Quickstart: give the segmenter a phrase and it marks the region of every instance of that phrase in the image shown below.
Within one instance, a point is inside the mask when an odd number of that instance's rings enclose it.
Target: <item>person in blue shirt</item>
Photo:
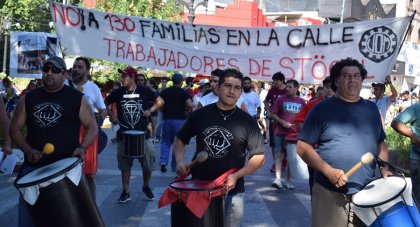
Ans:
[[[411,138],[410,157],[410,176],[412,181],[413,189],[412,187],[414,198],[415,196],[416,201],[420,201],[420,174],[419,170],[420,162],[420,103],[416,103],[408,107],[395,118],[391,123],[391,127],[400,134],[407,137]],[[411,128],[405,125],[409,123],[411,126]]]
[[[365,153],[370,152],[377,158],[388,161],[388,150],[385,140],[385,134],[383,129],[379,112],[375,104],[360,97],[363,80],[367,77],[367,70],[356,60],[349,58],[337,62],[331,68],[330,73],[332,89],[336,92],[334,97],[322,101],[313,107],[306,119],[298,137],[297,152],[308,165],[315,170],[314,181],[312,192],[312,226],[364,226],[360,219],[354,214],[350,206],[351,197],[372,180],[376,178],[375,174],[378,162],[374,159],[371,164],[364,165],[348,178],[344,173],[361,160],[361,158]],[[387,168],[381,167],[381,173],[384,178],[392,174]],[[314,145],[318,145],[318,149],[314,150]]]

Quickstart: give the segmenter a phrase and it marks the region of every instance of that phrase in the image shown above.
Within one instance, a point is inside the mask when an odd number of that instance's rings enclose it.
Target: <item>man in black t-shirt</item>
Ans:
[[[180,130],[186,118],[186,113],[192,112],[192,101],[190,96],[187,91],[181,88],[183,80],[183,76],[179,73],[175,73],[172,77],[173,86],[166,89],[162,91],[160,95],[164,101],[165,104],[162,110],[163,114],[162,137],[160,149],[160,161],[159,161],[162,173],[167,171],[166,167],[168,164],[169,156],[170,152],[170,148],[173,142],[177,132]],[[172,157],[171,167],[173,171],[175,171],[176,165],[175,159],[176,158]]]
[[[262,166],[264,161],[264,157],[263,138],[256,121],[248,114],[235,105],[242,92],[242,81],[243,75],[239,71],[232,69],[227,69],[223,73],[216,87],[218,89],[219,97],[217,103],[211,104],[193,112],[187,120],[177,136],[173,145],[173,149],[177,163],[177,172],[180,176],[184,176],[190,171],[184,161],[184,155],[187,145],[192,137],[196,136],[197,147],[194,160],[199,152],[204,151],[208,153],[208,159],[202,163],[198,164],[191,168],[192,178],[203,180],[213,180],[229,170],[235,168],[240,169],[234,173],[227,176],[224,181],[229,190],[228,196],[225,201],[225,226],[240,226],[243,214],[244,188],[244,176],[252,173]],[[247,154],[249,157],[248,163],[246,160]]]
[[[42,76],[43,86],[21,97],[11,120],[10,129],[10,136],[16,144],[25,153],[25,160],[18,177],[20,177],[33,170],[73,156],[79,156],[83,161],[86,150],[93,141],[98,132],[96,121],[93,113],[86,98],[78,91],[63,84],[67,73],[65,61],[56,55],[47,59],[42,68]],[[21,195],[19,201],[19,213],[18,226],[33,226],[27,206]],[[47,155],[43,153],[43,148],[47,142],[54,145],[54,152]],[[83,125],[86,133],[79,143],[80,126]],[[27,134],[24,136],[24,128],[26,128]],[[62,212],[66,212],[64,206]]]
[[[138,158],[143,170],[143,186],[142,190],[149,200],[153,200],[154,196],[149,186],[151,175],[154,165],[155,160],[154,153],[154,148],[150,137],[150,133],[147,127],[151,113],[157,111],[163,104],[163,100],[154,92],[146,86],[136,85],[136,81],[138,76],[137,70],[129,66],[123,70],[118,70],[121,74],[123,87],[113,91],[106,97],[105,101],[110,120],[114,124],[119,124],[120,128],[117,133],[117,153],[118,167],[121,171],[123,187],[123,191],[118,199],[118,203],[127,203],[131,198],[129,192],[129,184],[132,164],[134,158],[128,157],[124,154],[124,145],[122,142],[124,132],[130,130],[141,131],[145,133],[144,146],[144,156]],[[111,109],[114,102],[117,108],[117,114],[113,113]],[[149,101],[155,104],[152,107],[148,108]]]

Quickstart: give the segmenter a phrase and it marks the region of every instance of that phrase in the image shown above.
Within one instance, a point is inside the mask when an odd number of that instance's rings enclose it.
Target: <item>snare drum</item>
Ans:
[[[133,130],[128,130],[130,131],[126,131],[122,132],[123,153],[124,158],[125,157],[136,158],[142,157],[145,155],[144,148],[145,136],[145,132],[141,131]]]
[[[381,178],[371,182],[367,185],[359,192],[354,195],[353,196],[352,202],[354,206],[352,206],[355,213],[364,223],[370,226],[381,227],[401,226],[410,227],[420,226],[420,217],[417,209],[411,196],[411,180],[408,185],[406,179],[398,176],[392,176],[385,179]]]
[[[15,181],[15,187],[19,189],[25,201],[35,226],[104,226],[104,224],[98,208],[91,195],[90,190],[82,172],[82,167],[78,158],[73,157],[64,159],[43,167],[33,170]]]
[[[180,195],[179,200],[171,204],[171,221],[172,227],[194,226],[201,227],[224,226],[224,196],[227,191],[225,187],[214,187],[210,186],[211,181],[197,180],[185,180],[183,181],[177,181],[170,184],[170,188]],[[198,209],[205,209],[204,213],[201,217],[191,211],[193,208]],[[209,199],[208,207],[199,207],[202,206],[207,205],[208,200],[204,201],[200,201],[199,199],[204,197]]]

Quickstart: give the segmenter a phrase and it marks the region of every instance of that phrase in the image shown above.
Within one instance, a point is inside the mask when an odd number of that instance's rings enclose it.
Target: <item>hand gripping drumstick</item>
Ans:
[[[346,177],[348,177],[350,176],[361,167],[363,166],[361,165],[366,165],[371,163],[373,161],[374,157],[372,153],[368,152],[361,157],[361,161],[359,162],[355,165],[347,172],[345,173]]]
[[[202,151],[197,154],[196,159],[194,159],[191,163],[186,166],[187,171],[188,170],[190,169],[197,164],[201,163],[207,160],[208,156],[208,153],[206,151]]]

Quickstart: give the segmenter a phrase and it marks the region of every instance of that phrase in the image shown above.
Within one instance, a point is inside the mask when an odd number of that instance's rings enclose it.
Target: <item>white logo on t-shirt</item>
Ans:
[[[210,156],[210,157],[215,158],[220,158],[225,157],[228,151],[227,148],[231,145],[230,141],[234,138],[231,132],[224,128],[216,126],[212,126],[204,130],[203,132],[205,136],[204,141],[206,144],[206,150]]]
[[[139,122],[143,111],[142,106],[142,102],[141,104],[140,100],[130,100],[126,102],[124,102],[122,103],[123,115],[124,119],[128,125],[132,128]]]
[[[59,120],[62,115],[63,108],[60,104],[56,103],[47,102],[43,102],[43,103],[38,104],[34,107],[33,112],[33,114],[35,118],[35,122],[34,122],[37,127],[43,128],[52,127],[58,124]]]

